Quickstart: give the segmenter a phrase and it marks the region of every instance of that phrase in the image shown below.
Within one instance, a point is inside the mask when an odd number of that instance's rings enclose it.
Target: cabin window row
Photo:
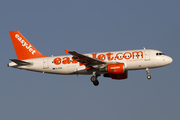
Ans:
[[[117,58],[127,58],[132,57],[132,55],[130,56],[117,56]],[[139,57],[143,55],[133,55],[133,57],[135,57],[139,56]],[[105,58],[95,58],[98,59],[107,59]],[[115,58],[116,60],[116,57],[111,57],[111,58]],[[109,56],[108,59],[110,59],[110,58]]]
[[[66,61],[57,61],[53,62],[52,60],[52,63],[56,63],[67,62],[72,62],[72,60],[68,60]],[[130,56],[117,56],[117,58],[122,58],[126,57],[127,58],[132,57],[132,55]],[[106,59],[106,57],[104,58],[95,58],[101,60]],[[139,57],[143,55],[133,55],[133,57],[135,57],[139,56]],[[111,57],[112,59],[115,58],[116,60],[116,57]],[[110,59],[110,57],[107,58]]]
[[[52,63],[60,63],[63,62],[61,63],[66,62],[64,63],[68,62],[72,62],[72,60],[68,60],[66,61],[55,61],[53,62],[52,60]]]

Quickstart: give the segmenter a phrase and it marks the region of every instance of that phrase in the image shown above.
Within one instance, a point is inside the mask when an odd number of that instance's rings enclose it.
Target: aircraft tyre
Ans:
[[[97,78],[94,76],[92,76],[91,79],[92,82],[97,81]]]
[[[150,74],[149,76],[148,74],[147,79],[150,80],[151,78]]]
[[[94,86],[98,86],[99,85],[99,81],[97,80],[93,82]]]
[[[94,86],[98,86],[99,84],[99,80],[98,82],[97,77],[93,76],[91,78],[92,83],[93,81]]]

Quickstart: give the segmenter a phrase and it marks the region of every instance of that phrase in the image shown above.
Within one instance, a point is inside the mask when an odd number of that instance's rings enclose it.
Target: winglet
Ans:
[[[64,49],[66,54],[69,53],[69,50],[65,49]]]

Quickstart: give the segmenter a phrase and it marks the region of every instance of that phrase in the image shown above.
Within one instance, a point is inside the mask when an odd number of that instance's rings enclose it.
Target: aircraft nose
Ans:
[[[167,59],[167,63],[169,64],[173,62],[173,59],[172,58],[168,56]]]

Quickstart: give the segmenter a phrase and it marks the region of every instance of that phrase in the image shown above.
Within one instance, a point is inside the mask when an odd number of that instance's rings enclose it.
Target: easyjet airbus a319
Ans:
[[[7,65],[10,67],[38,72],[54,74],[66,75],[77,74],[88,75],[92,74],[91,80],[94,85],[97,86],[99,85],[99,80],[98,82],[97,77],[103,74],[104,77],[108,77],[112,79],[119,80],[126,79],[128,76],[128,71],[131,70],[136,70],[145,69],[147,73],[147,78],[151,80],[151,76],[149,74],[149,69],[154,68],[165,66],[169,64],[173,61],[172,58],[157,50],[147,49],[130,50],[124,51],[105,52],[97,53],[81,54],[77,52],[64,49],[66,54],[69,53],[70,55],[57,56],[53,56],[49,57],[42,54],[18,31],[11,31],[9,32],[13,43],[17,57],[17,59],[9,59],[12,61]]]

